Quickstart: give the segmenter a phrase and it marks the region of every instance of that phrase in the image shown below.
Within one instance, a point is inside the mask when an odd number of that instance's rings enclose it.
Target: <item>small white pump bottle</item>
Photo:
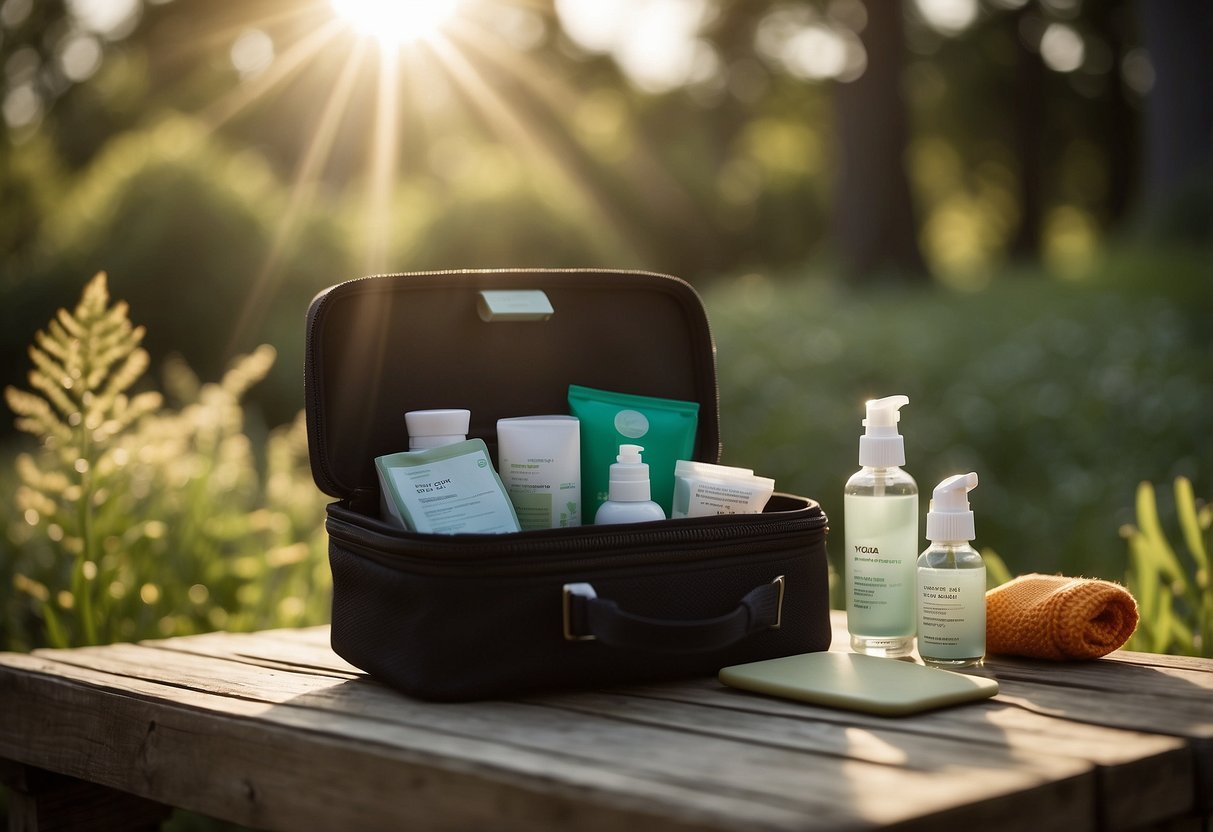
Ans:
[[[915,566],[918,543],[919,497],[915,480],[899,466],[905,463],[904,441],[897,428],[899,408],[909,403],[908,397],[901,395],[866,401],[865,433],[860,437],[859,462],[862,468],[849,479],[844,490],[846,607],[853,651],[881,657],[897,657],[909,654],[913,649],[915,632]]]
[[[594,520],[595,525],[643,522],[666,519],[663,509],[651,499],[649,466],[641,461],[642,446],[630,444],[619,445],[618,461],[610,466],[609,479],[609,499],[599,507]]]
[[[978,484],[977,473],[971,472],[946,478],[935,487],[927,519],[927,537],[931,544],[917,560],[918,608],[918,649],[925,664],[943,667],[962,667],[978,665],[984,660],[986,625],[986,569],[980,554],[968,543],[975,537],[974,518],[966,494]]]

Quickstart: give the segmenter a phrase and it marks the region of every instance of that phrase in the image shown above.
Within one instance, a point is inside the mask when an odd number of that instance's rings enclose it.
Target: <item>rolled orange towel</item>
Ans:
[[[1123,646],[1134,632],[1138,622],[1137,604],[1132,595],[1121,585],[1109,581],[1033,573],[1021,576],[987,591],[987,652],[1056,660],[1099,658]]]

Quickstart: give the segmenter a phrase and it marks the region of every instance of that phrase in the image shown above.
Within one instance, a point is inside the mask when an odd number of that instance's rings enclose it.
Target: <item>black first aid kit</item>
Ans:
[[[318,294],[308,312],[305,375],[306,411],[312,473],[321,490],[337,499],[326,510],[333,585],[332,646],[338,654],[371,676],[408,694],[431,700],[481,699],[555,688],[609,686],[715,674],[723,666],[827,649],[831,639],[825,540],[827,519],[816,501],[776,492],[760,513],[690,517],[609,525],[585,525],[504,533],[437,534],[408,531],[382,519],[376,458],[408,449],[405,412],[437,408],[465,408],[471,412],[468,438],[483,440],[496,463],[498,418],[569,413],[570,386],[699,403],[692,459],[715,464],[720,454],[715,348],[703,306],[692,286],[677,278],[641,272],[578,270],[501,270],[383,275],[347,281]]]

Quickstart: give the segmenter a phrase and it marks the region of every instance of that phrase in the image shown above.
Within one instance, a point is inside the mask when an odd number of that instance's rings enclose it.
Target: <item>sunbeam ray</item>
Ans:
[[[452,40],[466,51],[486,61],[526,92],[530,100],[544,104],[549,114],[569,114],[575,111],[583,98],[561,78],[523,51],[508,48],[498,39],[478,27],[461,27],[451,33]],[[668,217],[688,217],[687,222],[706,226],[710,220],[682,183],[673,177],[644,140],[636,143],[627,167],[630,183],[638,190],[643,191],[645,201],[656,208],[655,212]]]
[[[311,6],[278,11],[257,16],[249,16],[233,3],[230,9],[225,7],[223,11],[236,12],[227,15],[230,20],[208,22],[205,29],[191,28],[186,32],[183,23],[176,23],[182,29],[172,31],[166,41],[171,40],[172,45],[171,59],[184,63],[200,60],[226,50],[241,33],[250,29],[258,29],[279,34],[282,29],[297,27],[315,31],[314,20],[318,18],[317,10]]]
[[[368,167],[367,200],[365,225],[367,240],[364,264],[368,273],[386,270],[392,228],[393,206],[399,148],[399,54],[397,50],[381,47],[378,79],[377,100],[371,150]]]
[[[277,224],[268,254],[254,279],[248,296],[230,335],[227,354],[234,354],[240,347],[244,339],[259,326],[266,314],[265,305],[280,280],[283,255],[295,232],[302,211],[312,203],[319,180],[319,175],[327,161],[367,50],[366,42],[359,41],[353,49],[331,91],[314,133],[309,141],[294,178],[286,209]]]
[[[585,214],[595,220],[593,227],[605,236],[602,240],[590,241],[605,251],[627,250],[633,257],[642,258],[638,242],[628,231],[626,222],[600,201],[594,199],[595,185],[585,174],[574,155],[551,134],[540,135],[529,128],[484,79],[478,69],[446,40],[436,40],[431,43],[435,56],[440,60],[459,90],[479,109],[487,125],[513,146],[525,152],[532,163],[568,186],[568,195],[577,201]]]
[[[213,130],[218,128],[275,88],[285,83],[304,69],[345,27],[338,21],[331,20],[304,38],[296,42],[275,59],[268,70],[251,81],[243,83],[229,94],[217,100],[199,115]]]

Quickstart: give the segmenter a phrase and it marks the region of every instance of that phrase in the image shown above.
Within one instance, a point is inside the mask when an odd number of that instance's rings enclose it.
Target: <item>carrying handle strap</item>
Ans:
[[[685,620],[654,619],[625,612],[614,601],[598,597],[592,585],[585,583],[566,584],[563,588],[563,636],[568,641],[598,640],[612,647],[665,652],[700,652],[726,647],[753,633],[767,629],[778,629],[781,624],[785,579],[781,575],[769,583],[758,586],[745,595],[733,611],[711,619]]]

